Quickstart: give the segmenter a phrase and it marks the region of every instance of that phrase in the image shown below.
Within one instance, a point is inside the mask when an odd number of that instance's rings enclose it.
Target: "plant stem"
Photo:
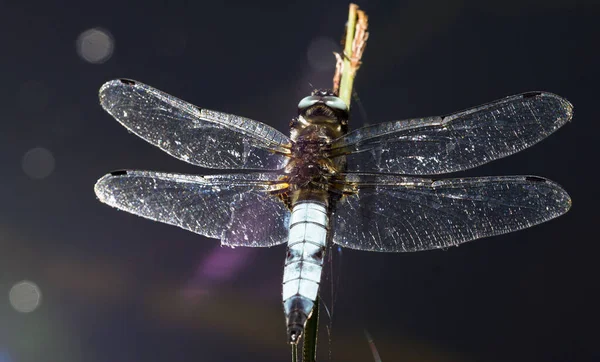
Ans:
[[[297,348],[297,344],[291,344],[292,360],[292,362],[297,362],[298,356]]]
[[[316,360],[317,347],[318,331],[319,317],[320,299],[317,295],[311,316],[308,320],[305,330],[305,334],[303,346],[303,355],[302,362],[315,362]]]
[[[344,51],[343,55],[336,54],[337,61],[333,84],[333,90],[350,108],[354,79],[361,64],[361,59],[365,48],[369,33],[367,32],[368,24],[368,18],[364,12],[358,8],[357,4],[350,4],[344,43]]]
[[[345,42],[342,73],[339,96],[349,107],[351,102],[351,93],[354,77],[350,74],[351,62],[350,57],[352,53],[352,46],[357,18],[357,14],[358,6],[355,4],[350,4],[349,8],[348,21],[346,27]]]

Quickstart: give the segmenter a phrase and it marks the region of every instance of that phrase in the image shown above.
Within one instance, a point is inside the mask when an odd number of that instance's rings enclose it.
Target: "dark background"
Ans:
[[[0,161],[0,362],[101,361],[289,361],[280,291],[285,246],[268,249],[219,248],[219,242],[117,211],[97,202],[92,188],[96,180],[108,171],[125,168],[194,173],[212,173],[180,162],[127,132],[98,106],[97,91],[104,82],[120,76],[135,79],[201,106],[267,122],[286,134],[298,101],[314,87],[330,87],[333,62],[330,52],[341,37],[347,14],[346,1],[253,3],[244,1],[168,1],[24,2],[0,0],[0,122]],[[360,1],[370,17],[370,38],[356,84],[364,112],[355,105],[352,126],[404,118],[446,114],[523,91],[544,90],[564,96],[575,105],[574,120],[542,143],[511,157],[462,173],[468,175],[532,174],[547,177],[561,184],[573,196],[573,209],[563,217],[530,229],[471,243],[450,250],[395,255],[344,250],[330,343],[324,333],[320,345],[322,360],[345,361],[374,360],[364,330],[369,331],[383,361],[600,361],[598,298],[598,110],[600,7],[595,1],[508,1],[497,2],[461,1],[414,2]],[[9,303],[9,289],[23,279],[37,284],[42,294],[41,305],[32,313],[19,313]],[[114,45],[112,56],[99,64],[84,60],[103,51],[102,37],[80,42],[79,35],[96,27],[110,35]]]

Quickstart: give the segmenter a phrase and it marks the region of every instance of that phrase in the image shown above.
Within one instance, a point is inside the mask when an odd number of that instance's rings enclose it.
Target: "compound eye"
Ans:
[[[319,101],[319,97],[315,96],[309,96],[304,98],[299,102],[298,107],[298,109],[301,110],[305,109],[313,105]]]
[[[340,98],[332,96],[327,96],[329,97],[325,97],[322,99],[326,102],[324,103],[331,108],[343,111],[348,111],[347,105]]]

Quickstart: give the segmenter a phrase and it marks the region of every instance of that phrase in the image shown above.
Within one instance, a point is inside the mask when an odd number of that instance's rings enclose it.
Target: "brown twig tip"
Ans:
[[[333,80],[333,90],[350,108],[350,104],[353,84],[354,79],[361,64],[361,59],[363,55],[369,35],[367,31],[368,27],[368,18],[365,12],[359,9],[356,4],[350,4],[349,9],[348,20],[346,24],[344,39],[342,43],[344,47],[342,55],[336,53],[336,69]]]
[[[342,57],[339,53],[335,52],[333,53],[336,59],[336,63],[334,76],[333,81],[333,91],[334,93],[339,95],[340,82],[341,80],[344,62]]]
[[[355,33],[352,45],[352,54],[350,58],[352,62],[353,67],[358,68],[361,63],[361,59],[365,49],[369,34],[367,31],[368,25],[368,18],[365,12],[361,10],[358,10],[357,15],[358,15],[358,19],[355,30]]]

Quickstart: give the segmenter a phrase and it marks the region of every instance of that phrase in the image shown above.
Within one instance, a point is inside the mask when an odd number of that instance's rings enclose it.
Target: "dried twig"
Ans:
[[[333,80],[333,90],[349,107],[351,102],[351,98],[354,79],[359,68],[362,63],[361,60],[365,49],[369,34],[367,30],[368,28],[368,18],[365,12],[359,9],[356,4],[350,4],[350,8],[344,43],[344,51],[343,56],[335,52],[336,60],[336,69]]]

